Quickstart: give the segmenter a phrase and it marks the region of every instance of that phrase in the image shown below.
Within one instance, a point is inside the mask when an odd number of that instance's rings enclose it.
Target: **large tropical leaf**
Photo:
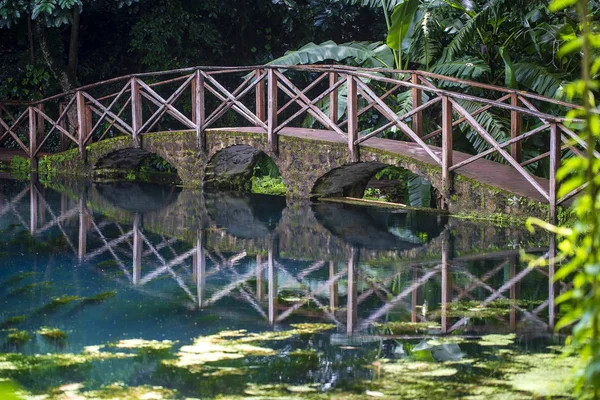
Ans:
[[[512,61],[508,52],[504,47],[499,47],[499,53],[504,62],[505,66],[505,83],[507,87],[513,88],[517,88],[517,81],[514,68]]]
[[[330,60],[339,62],[351,60],[358,65],[362,65],[368,62],[372,66],[385,67],[385,62],[379,58],[380,56],[387,57],[387,55],[380,50],[378,45],[374,50],[371,46],[360,43],[349,43],[337,44],[332,41],[327,41],[320,44],[309,43],[299,49],[286,52],[284,56],[278,58],[268,63],[268,65],[286,65],[313,64],[322,62],[326,60]]]
[[[405,0],[395,7],[391,17],[391,26],[388,32],[386,43],[392,49],[398,51],[402,51],[402,44],[413,22],[414,17],[419,5],[419,0]]]
[[[411,206],[416,207],[429,207],[431,202],[431,184],[426,180],[419,176],[415,175],[410,178],[408,182],[409,202]]]
[[[476,79],[491,72],[489,65],[482,59],[474,57],[465,57],[450,61],[443,61],[439,62],[432,67],[430,71],[443,75],[452,76],[464,79]]]
[[[550,97],[554,97],[557,93],[557,91],[563,84],[565,75],[552,72],[545,67],[531,62],[520,62],[514,64],[516,80],[523,86],[534,92]]]

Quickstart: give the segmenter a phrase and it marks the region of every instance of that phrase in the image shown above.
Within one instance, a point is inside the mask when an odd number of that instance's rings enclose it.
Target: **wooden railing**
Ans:
[[[88,143],[119,135],[131,136],[136,147],[144,134],[167,129],[195,129],[200,149],[206,148],[206,129],[221,126],[250,126],[259,128],[267,134],[271,152],[276,155],[278,150],[278,135],[287,127],[301,127],[307,118],[313,119],[313,126],[337,133],[347,144],[349,160],[360,161],[360,145],[377,136],[393,134],[397,139],[415,143],[441,168],[444,188],[449,189],[452,182],[451,173],[484,157],[512,166],[550,205],[552,218],[556,217],[556,206],[563,204],[582,190],[586,185],[575,188],[561,199],[557,198],[556,172],[563,158],[586,153],[586,143],[565,125],[564,114],[576,105],[526,92],[438,75],[429,72],[355,68],[342,66],[268,66],[245,67],[201,67],[125,76],[81,87],[75,91],[32,102],[0,101],[0,146],[19,148],[26,153],[35,170],[40,153],[77,147],[83,158]],[[484,141],[487,148],[460,162],[453,162],[453,132],[456,127],[468,127],[469,133]],[[482,119],[486,112],[510,121],[504,138],[495,138]],[[543,187],[532,172],[541,170],[548,161],[549,187]],[[532,157],[523,148],[525,141],[533,142],[540,151]],[[465,87],[478,90],[480,97],[463,93]],[[346,107],[339,107],[341,101],[347,101]]]

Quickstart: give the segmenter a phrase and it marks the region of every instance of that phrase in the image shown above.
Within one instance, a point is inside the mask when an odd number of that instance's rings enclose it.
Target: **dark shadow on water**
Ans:
[[[271,196],[231,192],[210,192],[204,194],[208,214],[218,227],[222,227],[230,234],[236,237],[246,239],[253,239],[266,236],[276,228],[279,222],[286,205],[285,197]]]
[[[381,250],[405,250],[421,246],[436,237],[440,235],[446,225],[448,218],[437,214],[417,213],[413,211],[381,209],[370,207],[324,203],[320,203],[313,206],[317,220],[326,228],[344,241],[356,247]]]
[[[159,210],[164,208],[176,201],[181,189],[174,186],[160,185],[151,183],[139,182],[116,182],[105,184],[97,183],[93,185],[99,193],[114,206],[133,212],[141,212],[141,213]]]

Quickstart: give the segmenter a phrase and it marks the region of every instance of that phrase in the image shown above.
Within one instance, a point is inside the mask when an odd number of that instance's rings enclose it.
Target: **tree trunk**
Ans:
[[[30,57],[30,61],[31,65],[34,65],[35,61],[34,53],[34,43],[32,26],[32,22],[31,18],[28,18],[28,37],[29,43]]]
[[[35,21],[34,24],[35,29],[38,40],[39,47],[46,63],[54,75],[58,78],[61,89],[65,92],[75,89],[77,86],[75,75],[71,73],[67,65],[63,62],[57,59],[52,53],[48,40],[46,29],[39,22]]]
[[[68,65],[67,64],[68,73],[72,76],[73,80],[76,80],[76,73],[78,62],[79,33],[80,29],[80,7],[76,5],[73,9],[73,20],[71,26],[71,30],[69,46]]]

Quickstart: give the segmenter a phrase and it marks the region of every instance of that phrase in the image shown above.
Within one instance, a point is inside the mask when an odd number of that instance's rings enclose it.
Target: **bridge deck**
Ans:
[[[480,183],[513,193],[518,196],[525,197],[542,202],[548,201],[511,166],[484,159],[479,159],[456,170],[457,173]],[[371,148],[413,158],[420,162],[434,166],[438,165],[418,144],[409,142],[378,138],[374,137],[359,146],[366,149]],[[347,141],[338,134],[332,131],[301,128],[291,128],[287,127],[280,130],[279,135],[337,143],[342,143],[346,145]],[[254,133],[264,133],[263,129],[256,127],[239,127],[237,128],[220,128],[214,130],[223,131],[230,131]],[[453,151],[454,164],[473,156],[462,152]],[[535,177],[536,181],[544,188],[549,188],[549,179]],[[430,146],[439,157],[441,157],[441,148]]]

